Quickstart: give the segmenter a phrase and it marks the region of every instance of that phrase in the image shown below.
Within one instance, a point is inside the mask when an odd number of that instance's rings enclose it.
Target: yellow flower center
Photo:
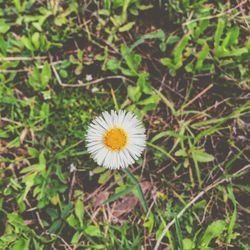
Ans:
[[[114,151],[118,151],[125,147],[128,141],[127,134],[124,130],[125,129],[119,128],[112,128],[107,131],[104,136],[104,144],[109,148]]]

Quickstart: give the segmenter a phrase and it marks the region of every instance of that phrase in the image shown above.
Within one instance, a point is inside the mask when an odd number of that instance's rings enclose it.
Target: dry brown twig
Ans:
[[[116,79],[121,79],[125,81],[127,81],[131,83],[135,83],[133,81],[128,78],[125,77],[121,75],[113,76],[108,76],[96,79],[92,81],[90,81],[86,83],[81,82],[78,84],[66,84],[62,82],[58,73],[55,67],[51,61],[51,64],[52,70],[60,86],[65,87],[75,88],[80,87],[85,87],[102,82],[107,80]]]

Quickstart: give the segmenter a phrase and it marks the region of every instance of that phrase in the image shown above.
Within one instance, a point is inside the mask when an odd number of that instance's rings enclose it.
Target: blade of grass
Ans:
[[[148,212],[148,208],[147,203],[142,190],[140,185],[138,181],[135,177],[128,169],[124,169],[123,171],[125,172],[132,182],[134,185],[135,183],[135,190],[132,191],[136,191],[136,193],[138,197],[145,212],[146,213]]]
[[[176,213],[174,217],[175,219],[175,226],[177,237],[178,242],[180,249],[181,250],[185,249],[183,247],[183,238],[179,222],[178,218],[176,217]]]
[[[159,151],[165,155],[169,158],[176,163],[177,163],[177,162],[174,157],[165,150],[162,148],[149,142],[147,142],[147,145],[152,147],[153,148],[157,149]]]
[[[155,92],[162,100],[171,111],[174,116],[176,115],[176,111],[174,107],[174,104],[165,97],[161,92],[156,89],[154,89]]]
[[[103,202],[102,205],[105,205],[118,199],[126,195],[131,192],[135,189],[135,186],[128,186],[127,188],[113,195]]]

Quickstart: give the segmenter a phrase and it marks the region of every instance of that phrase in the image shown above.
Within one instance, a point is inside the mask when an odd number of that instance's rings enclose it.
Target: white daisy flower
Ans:
[[[145,130],[142,126],[142,123],[136,118],[134,114],[130,112],[122,111],[117,112],[112,110],[111,112],[103,112],[101,116],[97,117],[90,125],[88,129],[86,137],[87,145],[87,150],[91,155],[98,165],[106,167],[110,169],[114,169],[125,168],[132,164],[139,158],[145,147],[146,143],[146,139]]]

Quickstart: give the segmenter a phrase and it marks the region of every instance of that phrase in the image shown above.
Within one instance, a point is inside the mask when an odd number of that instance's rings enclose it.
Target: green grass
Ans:
[[[0,249],[143,249],[200,250],[217,249],[250,249],[249,182],[249,130],[250,104],[249,93],[250,25],[247,1],[193,1],[189,0],[153,1],[128,0],[102,1],[69,1],[0,0]],[[85,142],[86,129],[93,118],[103,111],[124,109],[132,111],[143,120],[147,133],[147,148],[140,160],[126,171],[112,171],[96,165],[86,151]]]

